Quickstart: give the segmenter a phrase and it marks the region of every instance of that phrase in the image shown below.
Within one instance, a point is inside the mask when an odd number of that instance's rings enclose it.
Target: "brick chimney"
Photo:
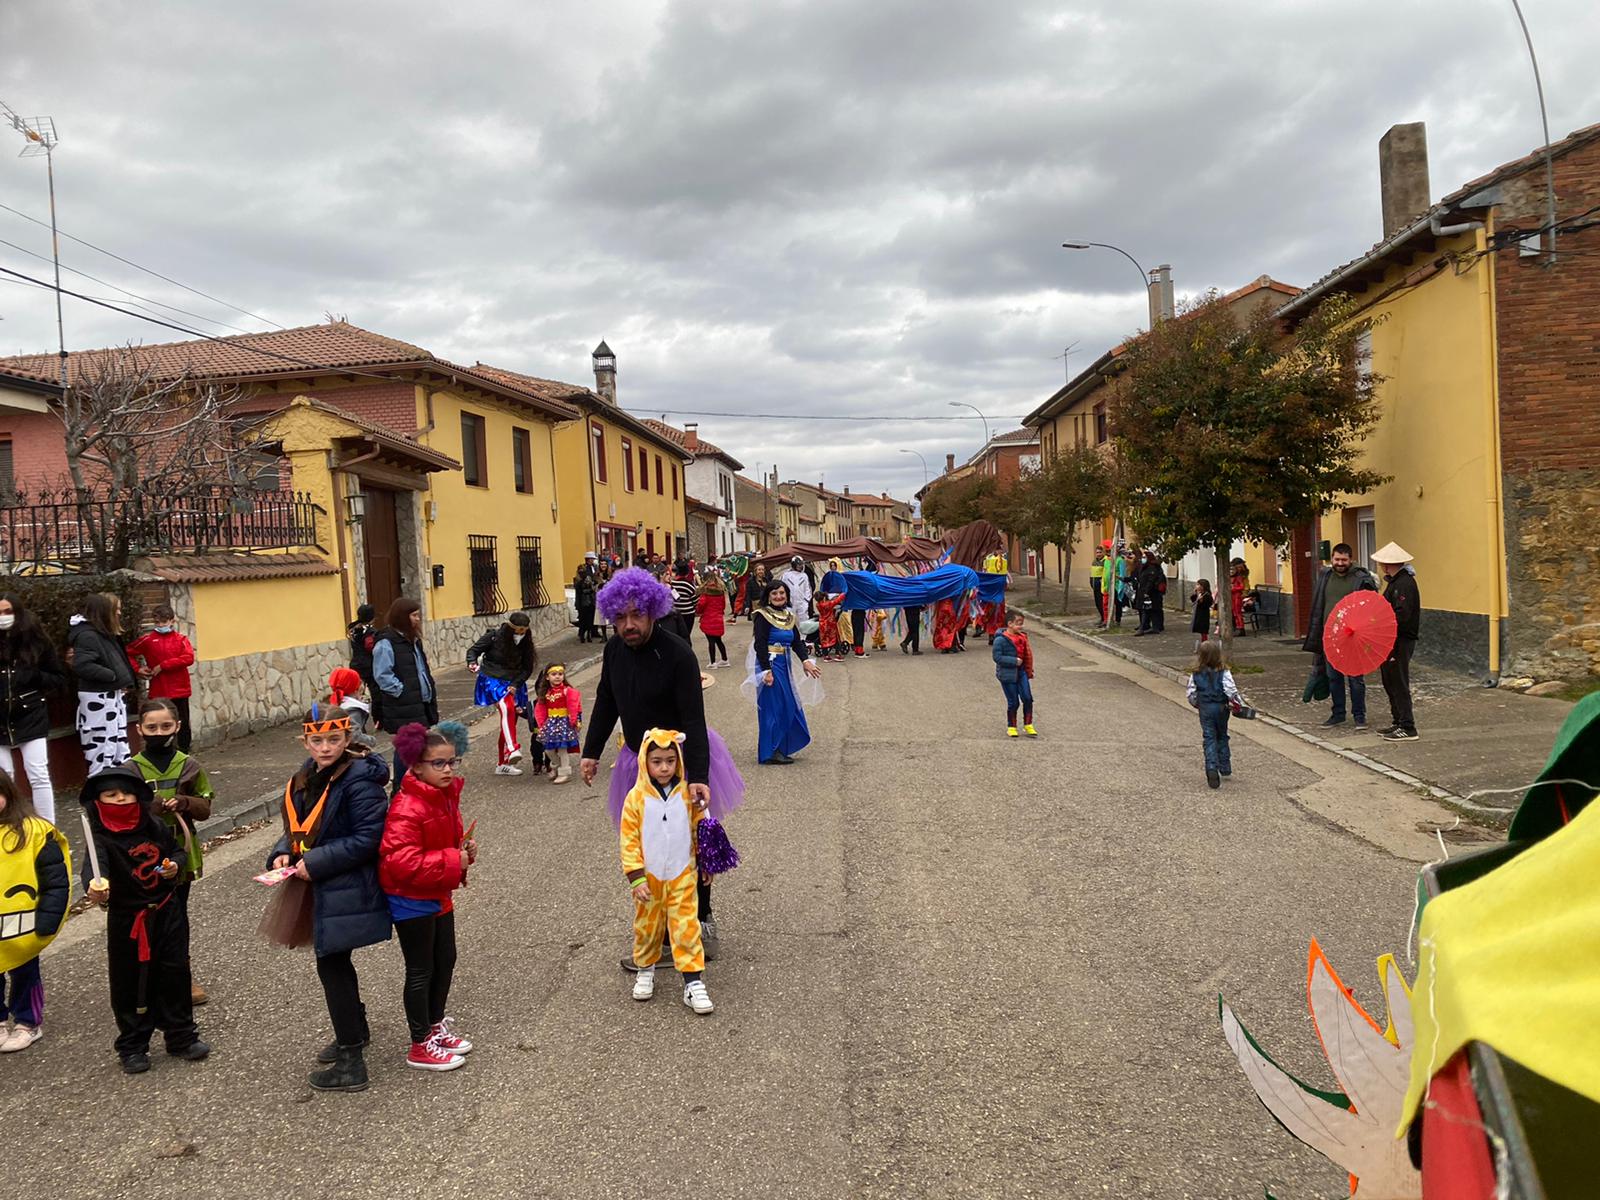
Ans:
[[[684,444],[687,451],[692,454],[697,452],[699,447],[699,441],[697,429],[697,423],[686,423]]]
[[[596,384],[595,391],[605,401],[613,406],[617,404],[616,391],[616,357],[604,340],[592,352],[592,361]]]
[[[1428,209],[1432,204],[1424,122],[1393,125],[1379,141],[1380,186],[1384,239],[1390,237]]]
[[[948,474],[953,472],[955,468],[955,453],[947,453],[946,460],[945,473]]]
[[[1149,305],[1149,318],[1152,329],[1156,323],[1173,318],[1175,310],[1173,284],[1170,264],[1161,264],[1151,272],[1147,289]]]
[[[848,497],[851,493],[849,485],[845,485],[843,489],[843,494]]]

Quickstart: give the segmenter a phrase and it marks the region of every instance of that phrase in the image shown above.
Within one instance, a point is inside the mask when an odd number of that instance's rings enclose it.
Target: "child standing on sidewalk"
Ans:
[[[192,884],[203,872],[203,850],[194,827],[211,816],[214,794],[209,778],[198,760],[179,748],[177,741],[183,728],[177,707],[171,699],[149,699],[140,707],[138,726],[144,746],[129,762],[154,791],[156,811],[173,831],[183,855],[174,901],[187,924],[189,920],[189,901]],[[203,1005],[209,999],[204,989],[193,981],[191,968],[191,997],[193,1005]]]
[[[51,823],[38,815],[7,772],[0,769],[0,901],[4,901],[6,919],[19,932],[0,940],[0,1054],[25,1050],[41,1037],[44,997],[39,956],[45,946],[56,936],[66,916],[70,889],[70,860],[66,840]]]
[[[1025,618],[1022,612],[1013,609],[1008,615],[1006,628],[995,636],[992,651],[997,676],[1005,694],[1007,709],[1007,735],[1014,738],[1019,736],[1017,716],[1020,704],[1022,711],[1024,732],[1031,737],[1039,736],[1033,724],[1033,696],[1031,686],[1034,668],[1031,646],[1024,631]]]
[[[1220,642],[1207,641],[1198,646],[1195,664],[1187,685],[1188,702],[1198,710],[1202,733],[1205,768],[1208,785],[1214,789],[1219,787],[1221,777],[1231,775],[1231,757],[1228,727],[1233,704],[1245,705],[1230,671],[1223,666]]]
[[[119,1033],[114,1044],[125,1074],[139,1074],[150,1070],[149,1049],[153,1033],[162,1030],[168,1055],[191,1061],[206,1059],[211,1048],[199,1038],[193,1015],[189,961],[190,930],[186,914],[174,898],[182,875],[183,850],[170,828],[155,812],[153,790],[130,764],[100,772],[87,780],[80,797],[87,816],[102,878],[91,878],[93,858],[86,852],[82,866],[87,895],[92,903],[108,907],[107,946],[111,1003]]]
[[[1200,645],[1208,641],[1215,601],[1209,581],[1201,578],[1197,583],[1190,597],[1194,610],[1190,631],[1196,635],[1195,648],[1197,652]]]
[[[698,1015],[709,1015],[714,1008],[702,978],[705,960],[697,898],[696,823],[701,815],[688,796],[680,750],[685,735],[671,730],[649,729],[641,737],[637,782],[624,799],[620,833],[621,862],[635,902],[633,963],[638,968],[631,994],[639,1002],[653,998],[655,969],[662,953],[664,933],[669,938],[674,964],[685,982],[684,1003]]]
[[[449,735],[414,722],[395,733],[395,747],[409,768],[388,809],[377,868],[406,964],[403,1001],[412,1043],[406,1062],[410,1068],[445,1072],[462,1066],[473,1043],[453,1034],[445,1011],[457,956],[452,892],[466,883],[467,871],[476,858],[476,843],[464,834],[459,799],[465,782],[455,774],[461,760]]]
[[[190,710],[192,683],[189,668],[195,664],[195,650],[187,637],[176,629],[174,610],[167,604],[153,607],[154,628],[137,639],[128,648],[129,658],[143,664],[140,675],[148,681],[148,698],[170,700],[178,721],[176,742],[179,749],[188,752],[192,740]]]
[[[535,690],[534,716],[541,745],[552,763],[553,783],[563,784],[569,781],[575,755],[579,752],[582,709],[581,695],[577,689],[566,684],[564,664],[552,663],[540,675]]]

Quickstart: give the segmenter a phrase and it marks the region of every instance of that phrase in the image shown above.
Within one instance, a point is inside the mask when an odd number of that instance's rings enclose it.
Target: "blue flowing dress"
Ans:
[[[768,637],[768,652],[770,656],[773,684],[760,687],[757,699],[759,732],[758,741],[758,759],[764,763],[778,753],[791,755],[806,747],[811,739],[802,704],[795,691],[793,678],[792,647],[797,634],[794,629],[770,629]]]

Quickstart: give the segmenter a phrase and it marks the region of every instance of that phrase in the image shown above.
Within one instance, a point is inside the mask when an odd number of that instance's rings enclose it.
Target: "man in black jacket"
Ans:
[[[1333,547],[1330,566],[1321,571],[1312,596],[1309,629],[1301,649],[1317,655],[1317,664],[1327,676],[1333,709],[1322,727],[1333,727],[1343,724],[1345,717],[1345,683],[1348,678],[1350,710],[1356,731],[1364,731],[1367,727],[1365,680],[1363,676],[1345,676],[1326,661],[1323,649],[1323,633],[1328,615],[1345,596],[1360,590],[1378,591],[1377,582],[1368,570],[1353,563],[1353,550],[1346,542]]]
[[[1420,594],[1411,562],[1413,557],[1396,543],[1392,542],[1373,554],[1373,561],[1380,565],[1386,580],[1384,596],[1394,610],[1397,627],[1395,647],[1380,669],[1381,679],[1390,703],[1393,724],[1379,734],[1383,739],[1393,741],[1417,740],[1417,736],[1409,678],[1409,666],[1420,630]]]

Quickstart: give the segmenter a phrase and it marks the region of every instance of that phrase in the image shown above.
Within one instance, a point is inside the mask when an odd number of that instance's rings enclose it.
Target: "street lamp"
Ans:
[[[899,452],[914,454],[922,463],[924,475],[924,490],[928,487],[929,477],[927,464],[923,455],[919,452],[914,450],[902,448]]]
[[[1086,250],[1092,248],[1101,248],[1111,250],[1120,254],[1136,267],[1140,273],[1142,287],[1147,293],[1150,285],[1150,275],[1131,254],[1119,247],[1111,244],[1094,242],[1063,242],[1062,247],[1069,250]]]
[[[985,434],[984,441],[984,445],[987,446],[989,442],[989,429],[986,416],[975,406],[969,403],[950,401],[948,405],[956,407],[964,407],[970,409],[979,415],[983,422]]]

